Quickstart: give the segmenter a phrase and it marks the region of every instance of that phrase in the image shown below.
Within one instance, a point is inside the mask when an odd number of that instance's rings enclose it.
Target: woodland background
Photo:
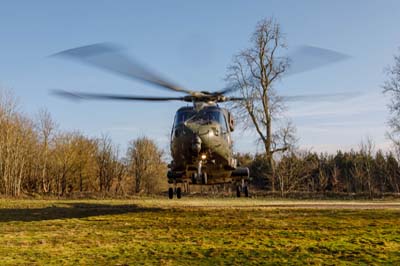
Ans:
[[[46,110],[41,110],[32,118],[20,112],[17,102],[12,93],[2,91],[0,98],[0,195],[9,197],[36,196],[66,197],[113,196],[146,195],[163,193],[167,188],[167,164],[164,160],[164,152],[149,138],[143,137],[130,141],[126,154],[121,154],[118,148],[107,135],[96,138],[88,137],[79,132],[67,132],[60,130],[57,124]],[[264,154],[237,154],[239,163],[250,168],[252,190],[261,193],[269,193],[277,196],[310,195],[328,196],[333,195],[359,195],[372,198],[400,192],[400,172],[398,155],[391,152],[375,151],[373,141],[369,139],[357,150],[346,152],[339,151],[335,154],[320,154],[309,151],[303,151],[293,148],[283,153],[276,160],[276,171],[272,187],[269,165]]]

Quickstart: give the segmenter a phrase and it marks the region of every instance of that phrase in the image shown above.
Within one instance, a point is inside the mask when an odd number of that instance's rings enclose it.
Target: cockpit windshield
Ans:
[[[192,119],[200,122],[207,122],[205,123],[216,122],[222,124],[226,123],[223,115],[219,110],[202,110]]]
[[[227,132],[227,124],[225,118],[225,117],[222,111],[218,109],[211,109],[205,108],[197,112],[193,110],[189,110],[179,111],[176,115],[175,119],[174,126],[176,126],[185,122],[189,120],[200,124],[209,124],[213,122],[220,124],[223,130]]]
[[[177,113],[176,115],[174,124],[175,126],[183,123],[189,119],[190,118],[194,116],[195,112],[196,111],[188,110],[186,111],[182,111]]]
[[[191,120],[201,124],[209,124],[213,122],[214,122],[218,123],[223,131],[227,131],[227,124],[225,118],[225,117],[222,111],[218,109],[202,109],[201,111],[194,116]]]

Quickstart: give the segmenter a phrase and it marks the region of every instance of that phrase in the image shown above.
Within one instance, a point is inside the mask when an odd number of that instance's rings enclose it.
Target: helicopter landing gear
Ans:
[[[241,188],[242,187],[238,186],[236,188],[236,196],[239,198],[241,195]]]
[[[248,185],[247,187],[246,185],[243,189],[245,196],[245,197],[249,197]]]
[[[191,177],[192,183],[193,184],[199,184],[206,185],[208,181],[208,178],[207,173],[203,173],[197,174],[199,173],[193,173]]]
[[[243,192],[245,197],[249,197],[249,193],[247,181],[246,182],[243,178],[241,181],[241,184],[237,184],[236,187],[236,195],[238,198],[241,197],[241,193]]]
[[[207,173],[202,173],[201,176],[201,183],[205,185],[207,184]]]
[[[199,161],[198,165],[197,172],[193,173],[192,176],[192,183],[195,184],[199,184],[206,185],[207,183],[207,173],[203,172],[202,171],[202,161]]]
[[[182,195],[181,192],[181,187],[177,187],[176,190],[176,195],[178,199],[180,199]]]
[[[197,173],[193,173],[191,177],[192,184],[197,184]]]
[[[169,199],[173,199],[174,194],[176,194],[177,199],[180,199],[182,196],[182,189],[179,185],[178,187],[176,182],[174,182],[173,185],[173,187],[169,187],[168,191],[168,195]]]

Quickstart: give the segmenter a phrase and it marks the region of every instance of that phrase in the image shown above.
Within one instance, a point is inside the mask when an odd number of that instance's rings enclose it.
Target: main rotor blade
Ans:
[[[289,102],[321,102],[319,101],[332,102],[346,100],[360,96],[360,93],[356,92],[352,92],[350,93],[345,93],[325,94],[314,94],[300,95],[280,96],[284,101]]]
[[[54,89],[53,94],[66,98],[68,98],[74,100],[112,100],[135,101],[158,101],[156,102],[165,101],[175,101],[173,100],[184,101],[186,97],[156,97],[138,96],[126,95],[104,94],[91,93],[79,92],[72,92],[60,90],[55,90]]]
[[[288,58],[290,63],[289,68],[285,71],[285,75],[291,75],[312,70],[321,67],[338,62],[351,58],[350,56],[342,53],[327,49],[316,47],[303,45],[299,47],[289,54],[284,58]],[[233,92],[239,88],[233,87],[227,87],[227,88],[211,93],[217,95],[221,95]],[[288,96],[286,101],[304,101],[309,96]],[[284,60],[282,57],[277,60]],[[329,95],[329,99],[334,95]],[[310,100],[312,97],[310,95]]]
[[[243,97],[226,97],[225,99],[225,103],[227,101],[242,101],[247,99]]]
[[[285,73],[285,75],[291,75],[312,70],[321,67],[338,62],[345,60],[350,58],[350,56],[339,52],[327,49],[311,46],[301,46],[295,50],[287,55],[290,63],[289,67]]]
[[[222,95],[230,93],[237,90],[239,88],[235,87],[229,87],[225,88],[221,90],[213,92],[211,92],[211,94],[216,95]]]
[[[91,65],[131,78],[140,80],[160,87],[179,92],[184,92],[193,95],[194,92],[183,88],[169,81],[140,64],[136,61],[122,53],[121,48],[111,44],[100,43],[91,45],[79,47],[67,50],[55,54],[52,56],[61,56],[71,58],[82,62]]]

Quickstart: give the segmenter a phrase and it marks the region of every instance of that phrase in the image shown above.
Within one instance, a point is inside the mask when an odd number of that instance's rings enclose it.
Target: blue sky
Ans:
[[[98,1],[2,1],[0,7],[0,87],[14,91],[20,102],[21,110],[32,116],[43,106],[49,110],[62,129],[69,130],[79,130],[90,136],[98,136],[103,133],[109,134],[124,150],[129,140],[142,135],[146,135],[156,140],[163,148],[168,149],[168,136],[175,111],[183,103],[140,103],[90,102],[78,104],[54,97],[48,94],[50,89],[80,90],[85,91],[161,95],[174,95],[158,89],[73,62],[49,57],[53,53],[78,46],[107,41],[117,43],[127,48],[127,52],[171,79],[188,88],[198,90],[215,90],[225,87],[224,76],[234,54],[249,46],[249,37],[259,19],[274,16],[281,25],[290,48],[306,44],[334,50],[353,56],[350,60],[286,78],[277,87],[278,91],[286,95],[345,92],[363,92],[360,97],[338,102],[293,103],[289,105],[288,114],[296,124],[300,147],[321,151],[333,152],[337,149],[357,148],[362,138],[369,136],[375,140],[377,146],[387,149],[390,145],[385,136],[388,113],[386,106],[387,100],[381,92],[381,86],[385,78],[383,71],[384,67],[391,64],[400,44],[400,35],[398,30],[400,1],[193,1]],[[256,135],[252,132],[236,131],[236,150],[252,152],[263,150],[255,145]]]

